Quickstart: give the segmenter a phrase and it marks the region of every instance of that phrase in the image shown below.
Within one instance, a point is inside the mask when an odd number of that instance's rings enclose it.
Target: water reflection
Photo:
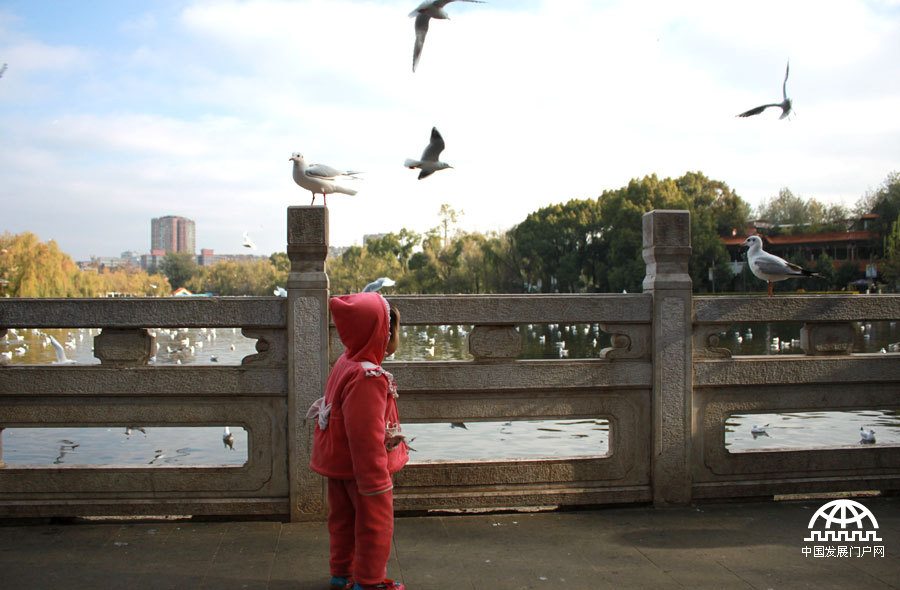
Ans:
[[[56,428],[8,428],[3,431],[3,460],[10,465],[113,465],[117,466],[138,465],[179,465],[183,466],[206,465],[240,466],[248,460],[247,433],[243,428],[228,428],[232,446],[218,445],[222,438],[222,427],[133,427],[118,427]]]
[[[599,419],[494,421],[457,423],[416,423],[404,424],[403,431],[410,438],[414,437],[416,451],[410,454],[410,463],[426,463],[439,461],[532,459],[544,457],[594,457],[609,455],[609,420]]]

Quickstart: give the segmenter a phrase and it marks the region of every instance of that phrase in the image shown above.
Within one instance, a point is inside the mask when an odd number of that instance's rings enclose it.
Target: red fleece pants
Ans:
[[[377,584],[385,579],[393,532],[393,498],[391,490],[370,497],[359,493],[355,480],[345,480],[328,478],[328,496],[329,506],[328,527],[330,538],[330,569],[333,576],[352,574],[354,580],[362,584]]]

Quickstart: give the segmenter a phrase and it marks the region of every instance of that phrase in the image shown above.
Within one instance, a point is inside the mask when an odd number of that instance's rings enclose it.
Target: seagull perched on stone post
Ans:
[[[321,193],[325,204],[327,206],[326,194],[339,193],[350,195],[355,195],[358,191],[339,186],[335,183],[339,177],[344,177],[357,179],[356,175],[362,173],[357,171],[347,171],[320,164],[307,165],[304,156],[296,151],[289,160],[293,162],[293,179],[297,184],[313,193],[312,204],[314,204],[316,194]]]
[[[791,278],[806,277],[821,277],[817,273],[803,268],[795,264],[786,261],[779,257],[763,251],[761,238],[756,235],[751,235],[741,245],[748,248],[748,264],[752,273],[758,278],[768,282],[768,295],[772,296],[774,282]]]

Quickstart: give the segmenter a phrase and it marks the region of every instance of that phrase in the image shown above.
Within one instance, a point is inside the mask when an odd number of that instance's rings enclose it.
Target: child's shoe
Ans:
[[[330,590],[351,590],[353,587],[353,581],[348,577],[332,576]]]
[[[357,583],[353,586],[353,590],[405,590],[405,586],[401,583],[387,579],[375,585],[367,585],[364,587]]]

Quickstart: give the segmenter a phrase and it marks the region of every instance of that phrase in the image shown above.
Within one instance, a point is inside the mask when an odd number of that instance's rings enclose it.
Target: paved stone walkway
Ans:
[[[404,581],[410,590],[457,590],[682,588],[751,589],[900,588],[900,498],[859,498],[877,519],[886,557],[817,557],[803,555],[809,520],[825,500],[700,506],[661,510],[645,507],[617,507],[589,511],[413,517],[398,518],[388,576]],[[324,523],[204,522],[175,520],[156,522],[42,524],[0,523],[0,588],[128,589],[203,588],[230,589],[250,588],[327,590],[327,531]]]

